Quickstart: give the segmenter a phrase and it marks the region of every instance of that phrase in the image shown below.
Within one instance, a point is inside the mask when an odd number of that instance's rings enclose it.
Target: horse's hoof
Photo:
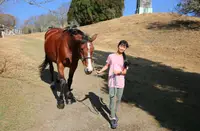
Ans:
[[[57,104],[57,108],[60,109],[64,109],[65,105],[63,104]]]
[[[63,99],[62,101],[58,101],[57,106],[58,109],[64,109],[65,105]]]

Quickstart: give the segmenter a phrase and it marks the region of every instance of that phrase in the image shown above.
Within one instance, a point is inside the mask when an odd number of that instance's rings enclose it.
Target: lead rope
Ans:
[[[85,99],[85,98],[82,100],[77,99],[74,95],[74,99],[79,102],[86,106],[90,111],[91,112],[94,114],[98,115],[99,113],[97,109],[93,107],[93,108],[95,111],[96,112],[92,111],[92,109],[82,101],[86,100]],[[96,73],[95,75],[97,79],[97,83],[98,83],[98,75]],[[96,70],[95,69],[95,65],[93,61],[94,69],[95,72]],[[99,99],[100,101],[100,96]],[[102,103],[101,100],[100,102]],[[97,85],[97,86],[98,86],[99,85]]]
[[[93,108],[95,111],[96,112],[92,111],[92,109],[82,101],[86,100],[85,99],[85,98],[82,100],[77,99],[74,95],[73,97],[74,99],[79,102],[86,106],[90,111],[91,112],[94,114],[98,115],[100,113],[96,110],[97,109],[93,107]]]
[[[99,76],[100,75],[96,74],[97,68],[96,70],[97,67],[94,61],[93,60],[93,65],[95,73],[94,75],[96,80],[96,86],[98,89],[98,94],[97,92],[99,100],[102,105],[106,105],[102,100],[100,96],[101,96],[101,90],[99,86],[100,85],[99,82]],[[81,100],[77,99],[74,95],[74,99],[79,102],[86,106],[92,113],[98,115],[99,113],[97,109],[95,108],[94,107],[95,112],[93,111],[91,111],[93,110],[82,101],[85,99]]]
[[[102,96],[101,89],[99,85],[101,85],[99,83],[99,79],[100,75],[96,74],[97,70],[97,67],[94,61],[93,62],[95,74],[94,76],[96,77],[96,86],[98,89],[98,94],[99,100],[102,105],[107,105],[102,101],[101,96]]]

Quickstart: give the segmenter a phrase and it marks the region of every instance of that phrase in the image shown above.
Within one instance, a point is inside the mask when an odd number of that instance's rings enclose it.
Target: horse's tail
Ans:
[[[46,67],[48,65],[49,61],[46,55],[45,56],[45,60],[41,63],[43,64],[39,65],[39,68],[40,76],[42,76],[42,73]]]

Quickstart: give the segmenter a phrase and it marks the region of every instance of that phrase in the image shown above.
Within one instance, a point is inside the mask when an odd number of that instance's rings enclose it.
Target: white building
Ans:
[[[152,5],[152,0],[137,0],[136,7],[136,13],[135,11],[136,14],[151,13],[153,12]]]

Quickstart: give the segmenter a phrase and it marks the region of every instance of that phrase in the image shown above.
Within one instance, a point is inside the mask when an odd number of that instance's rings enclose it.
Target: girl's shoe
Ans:
[[[117,120],[116,119],[112,119],[111,122],[111,127],[112,129],[116,129],[117,127]]]

